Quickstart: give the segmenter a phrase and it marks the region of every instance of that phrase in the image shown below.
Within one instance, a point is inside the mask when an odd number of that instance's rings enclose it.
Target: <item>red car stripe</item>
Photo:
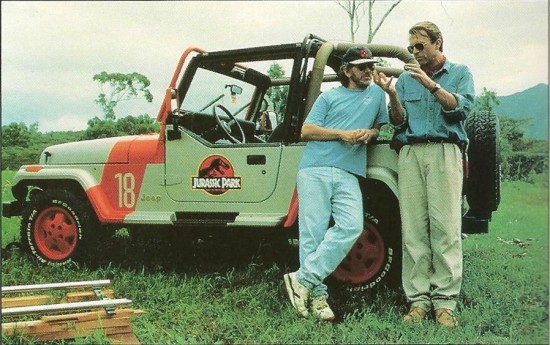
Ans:
[[[127,215],[135,211],[145,171],[148,164],[164,164],[164,146],[158,135],[142,137],[121,140],[114,145],[109,155],[108,161],[104,168],[100,183],[86,191],[101,222],[112,223],[122,223]],[[129,162],[125,164],[113,164],[112,162],[122,162]]]

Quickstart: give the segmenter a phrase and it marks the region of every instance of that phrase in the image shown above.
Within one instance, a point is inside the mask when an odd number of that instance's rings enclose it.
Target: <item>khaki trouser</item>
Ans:
[[[462,275],[461,208],[463,173],[462,156],[458,147],[450,143],[428,143],[403,146],[400,152],[398,164],[400,203],[403,237],[403,269],[402,273],[403,287],[408,300],[413,307],[420,307],[427,311],[440,308],[455,310],[457,297],[461,289]]]

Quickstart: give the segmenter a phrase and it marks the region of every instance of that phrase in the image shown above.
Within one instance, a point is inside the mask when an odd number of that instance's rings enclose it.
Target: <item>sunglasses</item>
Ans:
[[[373,63],[362,63],[364,64],[353,65],[361,71],[365,71],[367,68],[372,71],[375,69],[375,64]]]
[[[416,51],[421,51],[426,47],[424,46],[433,42],[425,42],[423,43],[416,43],[416,44],[412,46],[408,46],[407,49],[410,52],[408,53],[413,53],[414,49],[418,50]]]

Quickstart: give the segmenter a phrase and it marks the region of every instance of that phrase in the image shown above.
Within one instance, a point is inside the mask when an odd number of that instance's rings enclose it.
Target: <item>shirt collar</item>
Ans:
[[[445,56],[443,55],[442,54],[440,61],[438,61],[438,63],[432,67],[426,67],[428,68],[421,67],[422,69],[430,78],[436,73],[443,68],[446,62],[447,61]]]

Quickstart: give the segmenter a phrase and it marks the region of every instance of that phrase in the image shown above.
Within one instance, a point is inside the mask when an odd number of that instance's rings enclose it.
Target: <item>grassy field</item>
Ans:
[[[461,327],[453,330],[440,329],[431,320],[415,327],[402,324],[401,319],[407,308],[402,291],[385,289],[377,292],[354,295],[332,289],[330,300],[337,314],[337,323],[327,324],[311,319],[299,319],[286,298],[281,275],[297,267],[297,256],[280,253],[266,242],[242,241],[215,238],[189,242],[166,240],[133,242],[122,233],[106,242],[98,250],[93,264],[67,267],[39,267],[16,249],[2,253],[2,286],[13,285],[101,279],[110,279],[117,296],[131,299],[133,308],[145,310],[145,314],[135,319],[133,325],[135,334],[144,344],[227,343],[405,343],[548,344],[548,184],[546,180],[535,183],[507,182],[502,185],[502,200],[499,210],[494,215],[489,234],[471,235],[464,240],[464,282],[458,308]],[[2,248],[19,237],[19,219],[2,218]],[[3,201],[11,198],[7,187],[11,174],[3,172]],[[80,339],[76,343],[108,343],[107,339],[97,336]],[[21,339],[2,337],[2,344],[20,344]]]

